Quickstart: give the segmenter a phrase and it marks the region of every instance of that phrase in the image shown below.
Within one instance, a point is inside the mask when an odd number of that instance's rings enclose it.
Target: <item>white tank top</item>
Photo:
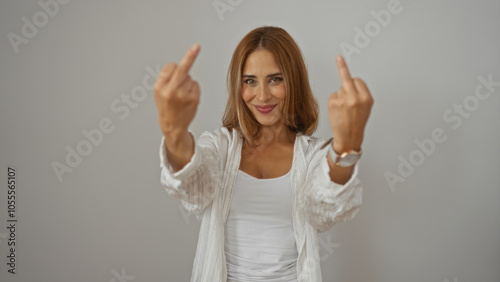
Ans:
[[[292,219],[292,193],[290,172],[281,177],[269,179],[258,179],[243,172],[239,171],[233,193],[231,205],[225,228],[225,252],[228,275],[227,282],[252,282],[256,281],[277,282],[297,282],[296,263],[298,255],[294,234]]]

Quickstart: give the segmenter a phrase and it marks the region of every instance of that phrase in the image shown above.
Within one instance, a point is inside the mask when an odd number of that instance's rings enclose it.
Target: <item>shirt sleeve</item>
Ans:
[[[318,151],[314,156],[308,167],[306,178],[306,185],[302,199],[307,218],[310,224],[320,232],[328,231],[335,223],[348,221],[354,218],[359,211],[362,201],[362,185],[358,178],[359,162],[355,165],[350,179],[343,186],[332,181],[329,175],[330,168],[326,156],[327,148]]]
[[[180,170],[174,173],[166,155],[166,148],[164,142],[164,137],[161,138],[160,151],[160,163],[161,171],[160,182],[170,196],[180,199],[183,206],[186,211],[195,215],[200,218],[206,206],[208,206],[213,199],[218,186],[219,178],[217,175],[220,170],[220,164],[217,151],[217,147],[210,133],[204,132],[195,143],[195,150],[191,160]]]

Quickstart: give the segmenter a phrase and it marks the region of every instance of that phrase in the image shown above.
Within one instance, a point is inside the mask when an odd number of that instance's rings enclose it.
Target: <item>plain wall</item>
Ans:
[[[498,36],[500,2],[496,0],[460,1],[363,0],[359,1],[240,1],[236,0],[200,1],[75,1],[51,6],[53,13],[44,19],[44,10],[37,0],[26,1],[2,1],[0,5],[0,241],[0,281],[189,281],[198,237],[199,222],[181,210],[179,200],[169,197],[160,184],[159,149],[161,133],[151,89],[140,97],[144,81],[149,85],[155,81],[150,73],[171,61],[178,62],[192,43],[199,42],[202,48],[191,74],[202,86],[201,102],[191,129],[197,134],[220,127],[227,95],[225,85],[227,67],[236,44],[251,29],[264,25],[282,26],[296,39],[306,59],[313,90],[321,105],[321,118],[317,136],[330,137],[326,106],[327,97],[341,86],[334,59],[347,44],[358,49],[348,57],[351,73],[366,80],[375,100],[363,145],[360,176],[364,185],[363,206],[354,221],[337,224],[329,231],[320,234],[323,281],[410,282],[500,282],[500,86],[480,87],[480,76],[500,83],[500,40]],[[8,167],[16,168],[16,275],[8,273],[9,238],[7,193]],[[113,130],[91,145],[82,132],[99,128],[102,119]],[[68,151],[78,147],[87,154],[71,168],[66,160]],[[392,7],[391,19],[377,30],[374,15],[388,8]],[[58,164],[69,166],[59,180],[52,166]],[[365,43],[357,34],[357,28],[365,32],[367,26],[372,35]],[[25,39],[16,48],[10,41],[14,34]],[[36,33],[25,26],[26,21],[39,23]],[[122,98],[133,94],[141,101],[127,103]],[[426,143],[427,153],[419,149],[418,142]],[[412,160],[413,170],[400,164]],[[215,6],[228,9],[219,14]]]

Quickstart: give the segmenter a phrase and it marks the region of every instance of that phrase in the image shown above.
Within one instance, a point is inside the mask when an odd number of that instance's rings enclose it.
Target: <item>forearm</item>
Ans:
[[[344,185],[351,178],[354,169],[355,163],[349,166],[340,166],[334,162],[331,154],[331,148],[337,155],[341,155],[337,152],[348,152],[353,150],[359,152],[361,151],[361,147],[362,139],[350,139],[345,141],[332,138],[326,146],[330,146],[329,151],[330,153],[327,153],[327,157],[329,168],[329,175],[332,181],[338,184]]]
[[[335,165],[329,154],[327,154],[327,158],[330,170],[329,174],[331,181],[332,181],[338,184],[344,185],[351,177],[354,169],[354,165],[352,166],[346,167],[342,167]]]
[[[165,140],[165,145],[167,154],[167,158],[174,172],[181,170],[191,159],[194,153],[194,140],[192,136],[187,130],[179,134],[164,134]]]
[[[307,185],[304,190],[305,204],[308,220],[320,233],[330,229],[336,222],[343,222],[352,219],[356,214],[361,204],[362,189],[360,181],[357,176],[358,174],[359,164],[356,164],[351,167],[343,167],[335,166],[328,156],[322,153],[321,159],[317,159],[314,163],[319,162],[319,165],[311,167],[311,174],[310,178],[306,180]]]

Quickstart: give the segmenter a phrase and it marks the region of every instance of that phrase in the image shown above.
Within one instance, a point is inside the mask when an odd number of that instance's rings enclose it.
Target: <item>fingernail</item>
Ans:
[[[193,52],[197,52],[198,51],[200,46],[198,45],[200,44],[195,43],[197,44],[192,45],[190,49],[192,53]]]

